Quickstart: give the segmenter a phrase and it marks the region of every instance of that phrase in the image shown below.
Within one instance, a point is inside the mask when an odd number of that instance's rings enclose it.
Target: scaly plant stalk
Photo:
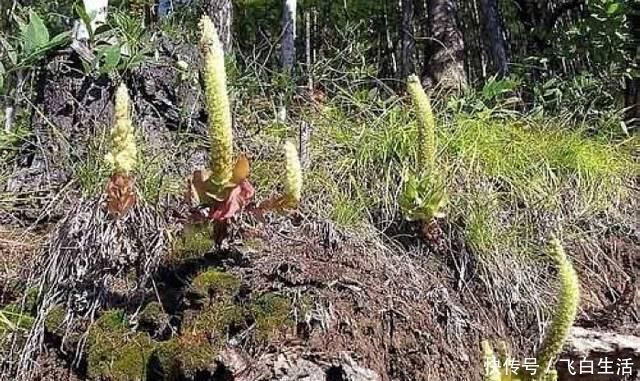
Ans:
[[[576,317],[579,300],[579,279],[560,242],[554,236],[550,243],[550,254],[556,265],[560,282],[560,294],[548,333],[545,337],[536,357],[536,363],[540,369],[534,375],[526,374],[515,375],[507,368],[501,366],[507,358],[501,358],[496,365],[496,356],[491,345],[487,341],[483,341],[481,345],[486,366],[485,381],[557,381],[558,375],[555,369],[547,369],[560,352]],[[507,354],[501,357],[509,356],[505,348],[499,351]]]
[[[481,342],[481,346],[483,354],[483,359],[486,373],[484,379],[486,381],[501,381],[501,374],[498,359],[495,354],[492,347],[488,341],[484,340]]]
[[[407,81],[407,89],[409,93],[416,110],[419,123],[418,126],[418,163],[419,168],[418,172],[424,171],[428,174],[432,174],[435,169],[436,152],[435,121],[430,101],[421,84],[419,78],[415,75],[410,75]]]
[[[569,335],[569,331],[576,317],[580,297],[579,284],[579,279],[559,240],[553,237],[550,243],[550,255],[555,262],[558,270],[558,276],[560,280],[560,292],[559,299],[554,309],[555,312],[552,318],[551,324],[536,357],[538,366],[547,367],[556,357],[560,352],[564,343]],[[537,376],[536,380],[544,380],[554,376],[540,372]]]
[[[133,126],[130,116],[130,100],[126,85],[121,84],[116,91],[115,104],[115,123],[110,133],[111,141],[111,150],[104,158],[110,166],[114,174],[128,175],[132,170],[136,163],[137,151]]]
[[[210,167],[211,175],[208,181],[213,185],[217,192],[221,191],[229,182],[232,176],[233,166],[233,145],[232,118],[227,90],[224,54],[223,47],[215,27],[210,18],[205,15],[200,21],[201,34],[200,47],[204,56],[204,79],[206,103],[209,117],[209,136],[211,147]]]
[[[303,183],[301,165],[298,153],[296,147],[291,141],[287,141],[284,146],[286,162],[285,192],[284,196],[288,205],[292,207],[296,206],[300,203]]]

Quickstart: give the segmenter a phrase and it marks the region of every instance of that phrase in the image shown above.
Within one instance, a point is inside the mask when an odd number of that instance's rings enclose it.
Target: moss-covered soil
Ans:
[[[196,259],[168,258],[157,274],[157,293],[150,293],[141,311],[117,305],[105,308],[89,330],[84,358],[71,374],[75,377],[99,380],[147,380],[224,379],[221,375],[235,374],[232,379],[278,379],[277,372],[294,372],[296,361],[311,360],[325,372],[333,372],[332,364],[347,365],[346,355],[359,366],[374,372],[384,379],[427,380],[436,375],[441,379],[478,379],[482,366],[477,343],[483,338],[506,338],[518,355],[526,356],[536,343],[539,333],[533,322],[537,301],[524,300],[507,308],[494,305],[489,290],[480,281],[471,263],[463,278],[453,259],[466,251],[466,247],[452,246],[441,252],[428,252],[418,240],[410,246],[391,249],[374,240],[364,240],[353,234],[341,234],[330,224],[308,222],[295,227],[285,219],[274,225],[255,226],[252,222],[241,222],[234,244],[224,250],[211,250]],[[574,250],[579,273],[586,277],[597,268],[600,276],[609,276],[609,289],[595,282],[583,285],[586,296],[580,319],[584,324],[615,329],[631,325],[637,296],[624,291],[629,284],[617,270],[607,270],[606,263],[582,265],[582,251]],[[601,246],[609,262],[618,258],[637,261],[636,246],[621,237]],[[56,328],[61,322],[55,311],[48,324],[50,349],[55,355]],[[629,298],[612,303],[604,299],[613,289]],[[278,354],[286,353],[290,368],[278,370]],[[533,287],[546,288],[552,278],[538,278]],[[467,374],[459,378],[464,368]]]

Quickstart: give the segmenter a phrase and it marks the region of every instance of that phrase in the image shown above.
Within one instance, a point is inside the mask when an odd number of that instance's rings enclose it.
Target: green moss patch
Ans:
[[[148,334],[128,332],[127,324],[124,313],[118,310],[112,310],[104,313],[96,322],[89,332],[87,356],[87,371],[89,378],[93,379],[117,381],[129,381],[146,379],[148,361],[156,346]]]
[[[45,319],[45,327],[47,331],[51,333],[55,333],[59,329],[63,323],[66,316],[67,311],[60,305],[55,305],[47,315]]]
[[[187,311],[183,321],[181,334],[165,342],[159,344],[155,351],[153,365],[154,371],[164,380],[175,380],[181,377],[192,378],[199,372],[209,370],[214,363],[219,352],[224,346],[232,329],[244,325],[246,318],[245,310],[241,307],[233,304],[228,301],[224,301],[209,306],[201,311]]]
[[[240,281],[237,277],[230,273],[219,270],[221,269],[212,268],[200,273],[192,280],[191,291],[203,297],[209,296],[226,298],[236,294],[240,287]]]
[[[268,340],[284,328],[292,326],[293,322],[289,317],[292,307],[292,303],[290,299],[276,293],[268,293],[259,297],[252,302],[249,308],[255,321],[256,327],[256,339],[264,341]]]
[[[158,319],[166,317],[163,315],[166,315],[163,308],[161,304],[157,302],[151,302],[145,307],[140,315],[140,322],[150,322],[148,323],[156,322]]]
[[[183,323],[182,332],[188,334],[204,334],[214,346],[222,346],[226,340],[231,330],[237,327],[241,327],[245,324],[246,318],[245,309],[228,301],[223,301],[207,306],[203,311],[188,311],[185,315]]]
[[[169,381],[176,380],[183,378],[192,379],[197,373],[208,369],[215,363],[216,357],[220,348],[216,346],[212,345],[204,333],[185,332],[181,335],[159,344],[154,353],[153,370],[163,380]]]
[[[180,237],[176,241],[173,248],[173,259],[184,259],[201,257],[212,250],[215,245],[215,243],[212,237],[212,225],[205,223],[201,224],[194,224],[186,225],[181,233]]]

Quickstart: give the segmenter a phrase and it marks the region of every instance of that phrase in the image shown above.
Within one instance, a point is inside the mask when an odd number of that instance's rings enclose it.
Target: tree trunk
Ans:
[[[85,41],[89,39],[91,35],[98,27],[106,22],[108,4],[108,0],[83,0],[83,6],[86,13],[91,20],[91,34],[88,31],[84,22],[80,20],[76,20],[74,27],[74,39],[77,41]]]
[[[501,78],[508,74],[507,54],[501,18],[499,13],[497,0],[480,0],[480,4],[483,21],[483,27],[486,39],[486,46],[495,72]]]
[[[296,39],[296,0],[283,0],[282,27],[281,61],[282,68],[284,72],[290,72],[295,64],[296,56],[295,37]]]
[[[205,0],[204,2],[206,13],[212,20],[218,31],[219,36],[226,54],[230,53],[232,49],[232,32],[233,6],[231,0]]]
[[[314,89],[314,85],[312,69],[312,37],[311,30],[312,32],[311,19],[311,15],[309,10],[304,12],[305,26],[305,55],[307,78],[307,86],[310,95]]]
[[[164,17],[170,14],[173,10],[173,2],[170,0],[158,0],[157,8],[157,12],[159,17]]]
[[[401,3],[402,8],[400,30],[402,44],[401,48],[400,65],[401,74],[403,79],[407,77],[408,75],[413,74],[415,69],[413,60],[414,54],[414,40],[412,23],[414,12],[414,7],[413,0],[402,0]]]
[[[10,7],[10,2],[8,1],[3,1],[1,2],[0,3],[0,31],[5,31],[8,26],[9,13]]]
[[[457,21],[457,9],[455,0],[430,0],[428,8],[430,29],[432,39],[429,44],[426,67],[427,80],[427,87],[432,84],[441,88],[446,91],[460,92],[468,84],[464,67],[464,43],[463,36]]]
[[[631,69],[631,75],[626,80],[626,85],[625,104],[626,110],[625,119],[628,127],[635,127],[636,131],[640,125],[640,2],[630,2],[629,18],[631,29],[631,34],[632,38],[629,46],[630,52],[634,58]]]

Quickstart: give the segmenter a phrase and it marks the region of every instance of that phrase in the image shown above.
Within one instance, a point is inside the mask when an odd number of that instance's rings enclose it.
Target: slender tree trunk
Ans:
[[[312,37],[311,30],[312,32],[311,21],[311,15],[309,10],[304,12],[305,26],[305,57],[307,77],[307,85],[310,96],[313,92],[314,88],[314,83],[312,69]]]
[[[446,91],[460,92],[467,84],[467,80],[464,65],[464,42],[462,33],[458,25],[457,16],[457,9],[455,0],[430,0],[428,8],[430,29],[432,38],[427,58],[426,66],[428,79],[427,86],[430,82]]]
[[[170,14],[173,10],[173,1],[171,0],[158,0],[157,8],[158,10],[157,12],[159,17],[164,17]]]
[[[393,17],[389,18],[389,10],[385,2],[384,11],[384,26],[382,29],[385,35],[385,41],[386,49],[384,50],[383,57],[390,57],[390,73],[393,77],[398,74],[398,65],[397,56],[396,45],[392,36],[392,32],[394,29],[390,20],[394,19]],[[383,69],[380,73],[386,74],[385,70]],[[389,66],[383,64],[383,68]]]
[[[212,20],[218,31],[219,36],[224,48],[225,54],[230,54],[232,47],[232,32],[233,8],[231,0],[205,0],[204,2],[206,13]]]
[[[296,12],[297,4],[296,0],[283,0],[282,15],[281,21],[282,25],[281,54],[281,62],[282,72],[288,76],[293,76],[293,69],[296,62],[296,49],[295,45],[296,33]],[[287,120],[287,112],[290,96],[295,89],[295,86],[280,94],[280,106],[277,113],[277,120],[283,123]]]
[[[4,29],[8,27],[8,21],[10,5],[10,1],[4,1],[4,0],[0,2],[0,31],[4,31],[6,30]]]
[[[91,19],[91,27],[93,33],[95,31],[99,25],[106,23],[108,4],[108,0],[83,0],[83,4],[85,12]],[[90,38],[90,34],[85,25],[81,20],[76,20],[74,28],[74,39],[78,41],[87,40]]]
[[[480,4],[483,21],[483,27],[485,35],[485,45],[487,48],[489,56],[493,65],[493,68],[500,78],[508,74],[507,54],[501,18],[499,13],[497,0],[480,0]]]
[[[626,80],[625,106],[627,109],[625,117],[628,126],[633,126],[636,131],[640,128],[640,2],[636,1],[631,1],[629,5],[629,13],[628,13],[631,29],[631,33],[632,37],[630,45],[630,52],[634,58],[632,65],[631,75]]]
[[[415,69],[413,60],[414,54],[414,48],[415,44],[412,24],[414,13],[414,0],[402,0],[401,3],[402,9],[400,27],[400,31],[402,44],[401,48],[400,63],[401,74],[402,78],[406,78],[408,75],[413,74]]]
[[[297,0],[283,0],[282,27],[281,62],[282,68],[284,72],[291,72],[296,60],[296,49],[295,45],[296,33],[296,14]]]
[[[416,31],[415,29],[416,37],[415,39],[416,43],[416,63],[423,63],[427,62],[429,52],[430,52],[428,40],[430,33],[428,18],[427,4],[425,0],[416,0],[414,12],[414,16],[416,19]],[[427,75],[426,65],[423,65],[421,77],[426,77]],[[416,66],[416,72],[418,69]]]

